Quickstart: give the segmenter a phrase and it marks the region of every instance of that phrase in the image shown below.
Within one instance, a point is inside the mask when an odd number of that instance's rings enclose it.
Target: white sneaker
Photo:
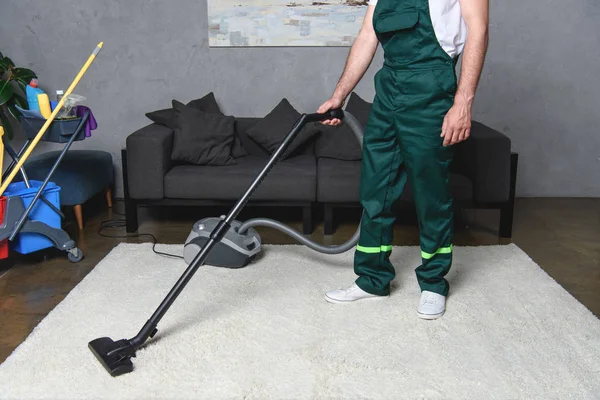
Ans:
[[[330,291],[325,294],[326,301],[339,304],[344,303],[349,303],[357,300],[368,299],[380,299],[389,297],[389,295],[384,296],[371,294],[364,291],[355,283],[350,286],[344,289],[339,289]]]
[[[436,293],[428,291],[423,291],[421,294],[419,306],[417,312],[418,316],[421,318],[430,320],[439,318],[444,314],[445,310],[446,297]]]

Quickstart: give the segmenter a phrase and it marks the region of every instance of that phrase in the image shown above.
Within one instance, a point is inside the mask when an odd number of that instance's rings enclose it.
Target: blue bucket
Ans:
[[[57,213],[43,201],[41,197],[43,197],[60,210],[60,187],[52,182],[48,182],[41,196],[37,201],[31,212],[28,216],[28,219],[42,222],[51,227],[60,229],[62,221],[60,215]],[[19,233],[11,244],[11,248],[15,251],[22,254],[27,254],[55,246],[46,236],[36,233]],[[18,182],[10,184],[3,195],[9,197],[20,196],[26,209],[30,205],[43,182],[41,181],[29,180],[31,188],[27,188],[24,182]]]

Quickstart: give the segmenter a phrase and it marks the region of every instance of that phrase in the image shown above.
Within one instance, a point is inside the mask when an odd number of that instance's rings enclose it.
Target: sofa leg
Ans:
[[[126,233],[132,233],[138,231],[138,208],[135,200],[131,199],[129,195],[128,186],[127,154],[126,149],[122,149],[121,153],[122,163],[122,174],[124,193],[125,210],[126,224]]]
[[[305,235],[311,235],[313,231],[313,222],[312,207],[313,206],[309,205],[303,207],[303,231]]]
[[[83,228],[83,224],[82,205],[80,204],[74,206],[74,211],[78,227],[81,231]]]
[[[112,208],[113,204],[112,199],[112,189],[109,185],[109,187],[107,187],[105,192],[106,196],[107,204],[109,208]]]
[[[333,206],[330,204],[325,203],[324,208],[324,235],[332,235],[333,233]]]
[[[138,231],[138,207],[136,203],[131,199],[125,200],[126,233],[132,233]]]
[[[518,161],[518,154],[512,152],[511,156],[510,187],[509,200],[501,207],[500,214],[499,236],[503,238],[512,238],[512,233],[514,213],[517,173]]]
[[[499,236],[502,238],[512,238],[512,228],[513,222],[514,206],[507,206],[502,207],[500,211],[500,217]]]

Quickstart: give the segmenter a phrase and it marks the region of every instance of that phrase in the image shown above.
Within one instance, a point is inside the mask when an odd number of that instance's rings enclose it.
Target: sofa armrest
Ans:
[[[511,180],[511,141],[506,135],[473,120],[469,139],[457,145],[456,152],[456,170],[470,178],[473,184],[473,201],[481,203],[495,203],[504,202],[509,200]]]
[[[170,128],[157,124],[152,124],[142,128],[128,136],[126,140],[128,170],[129,194],[132,199],[160,199],[164,198],[164,176],[171,168],[171,155],[173,143],[173,132]]]

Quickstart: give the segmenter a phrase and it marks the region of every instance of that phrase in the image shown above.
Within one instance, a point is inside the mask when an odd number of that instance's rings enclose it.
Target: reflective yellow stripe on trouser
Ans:
[[[452,251],[452,245],[449,245],[451,246],[441,248],[436,251],[436,252],[432,253],[428,253],[421,250],[421,254],[422,258],[428,260],[432,258],[437,254],[450,254]]]
[[[357,245],[357,250],[366,253],[373,253],[388,252],[392,250],[392,246],[390,245],[384,245],[377,247],[369,247]]]

